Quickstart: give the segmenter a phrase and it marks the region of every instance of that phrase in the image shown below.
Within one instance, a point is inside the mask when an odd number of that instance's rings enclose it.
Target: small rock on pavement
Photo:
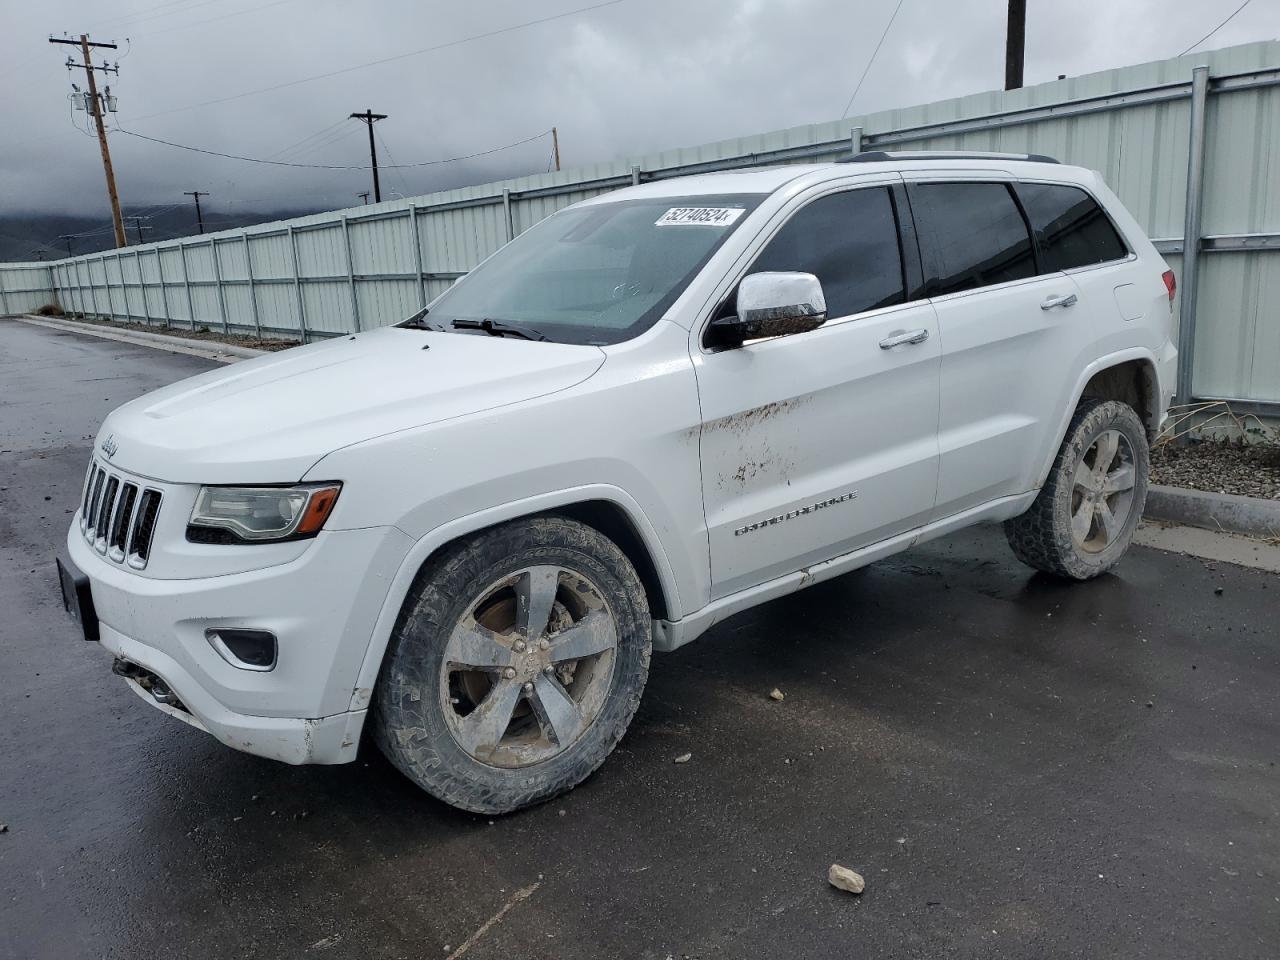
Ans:
[[[692,753],[684,753],[674,758],[674,763],[679,764],[688,763],[692,757]]]
[[[785,698],[785,694],[777,688],[774,688],[769,695],[770,699],[777,701],[783,701]]]
[[[865,888],[865,882],[862,876],[849,868],[833,863],[829,869],[828,879],[830,884],[838,889],[855,894],[861,894]]]
[[[9,828],[7,824],[3,823],[0,823],[0,834],[7,833]]]

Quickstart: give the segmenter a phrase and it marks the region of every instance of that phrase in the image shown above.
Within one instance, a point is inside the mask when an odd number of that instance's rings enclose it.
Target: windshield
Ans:
[[[461,328],[493,330],[511,324],[561,343],[610,344],[630,339],[654,324],[763,195],[735,195],[617,201],[566,210],[550,217],[518,236],[439,299],[430,309],[430,325],[449,329],[456,320]]]

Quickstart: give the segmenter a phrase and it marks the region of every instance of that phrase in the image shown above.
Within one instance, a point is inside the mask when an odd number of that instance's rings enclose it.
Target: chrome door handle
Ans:
[[[1074,292],[1069,294],[1049,296],[1041,302],[1041,309],[1048,310],[1058,307],[1069,307],[1075,304],[1078,298]]]
[[[900,332],[893,334],[879,342],[880,348],[885,350],[904,344],[919,344],[928,339],[929,333],[926,328],[912,331]]]

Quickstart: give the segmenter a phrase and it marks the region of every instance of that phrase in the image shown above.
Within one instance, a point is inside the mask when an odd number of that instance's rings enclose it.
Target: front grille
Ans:
[[[80,525],[84,537],[98,552],[114,562],[140,569],[146,566],[162,498],[160,491],[145,487],[110,471],[95,462],[90,465],[83,498]]]

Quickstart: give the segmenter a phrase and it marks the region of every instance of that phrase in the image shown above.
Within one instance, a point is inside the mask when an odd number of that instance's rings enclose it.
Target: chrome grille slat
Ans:
[[[118,478],[114,476],[109,476],[105,485],[95,531],[94,546],[99,553],[105,553],[107,548],[107,538],[112,519],[113,512],[117,502],[120,484]]]
[[[93,490],[86,533],[87,538],[92,542],[94,535],[97,518],[100,508],[102,489],[106,478],[105,471],[99,469],[93,483]]]
[[[143,485],[111,471],[95,461],[89,468],[82,500],[81,530],[86,540],[98,552],[114,562],[140,569],[146,568],[163,496],[161,491]]]

